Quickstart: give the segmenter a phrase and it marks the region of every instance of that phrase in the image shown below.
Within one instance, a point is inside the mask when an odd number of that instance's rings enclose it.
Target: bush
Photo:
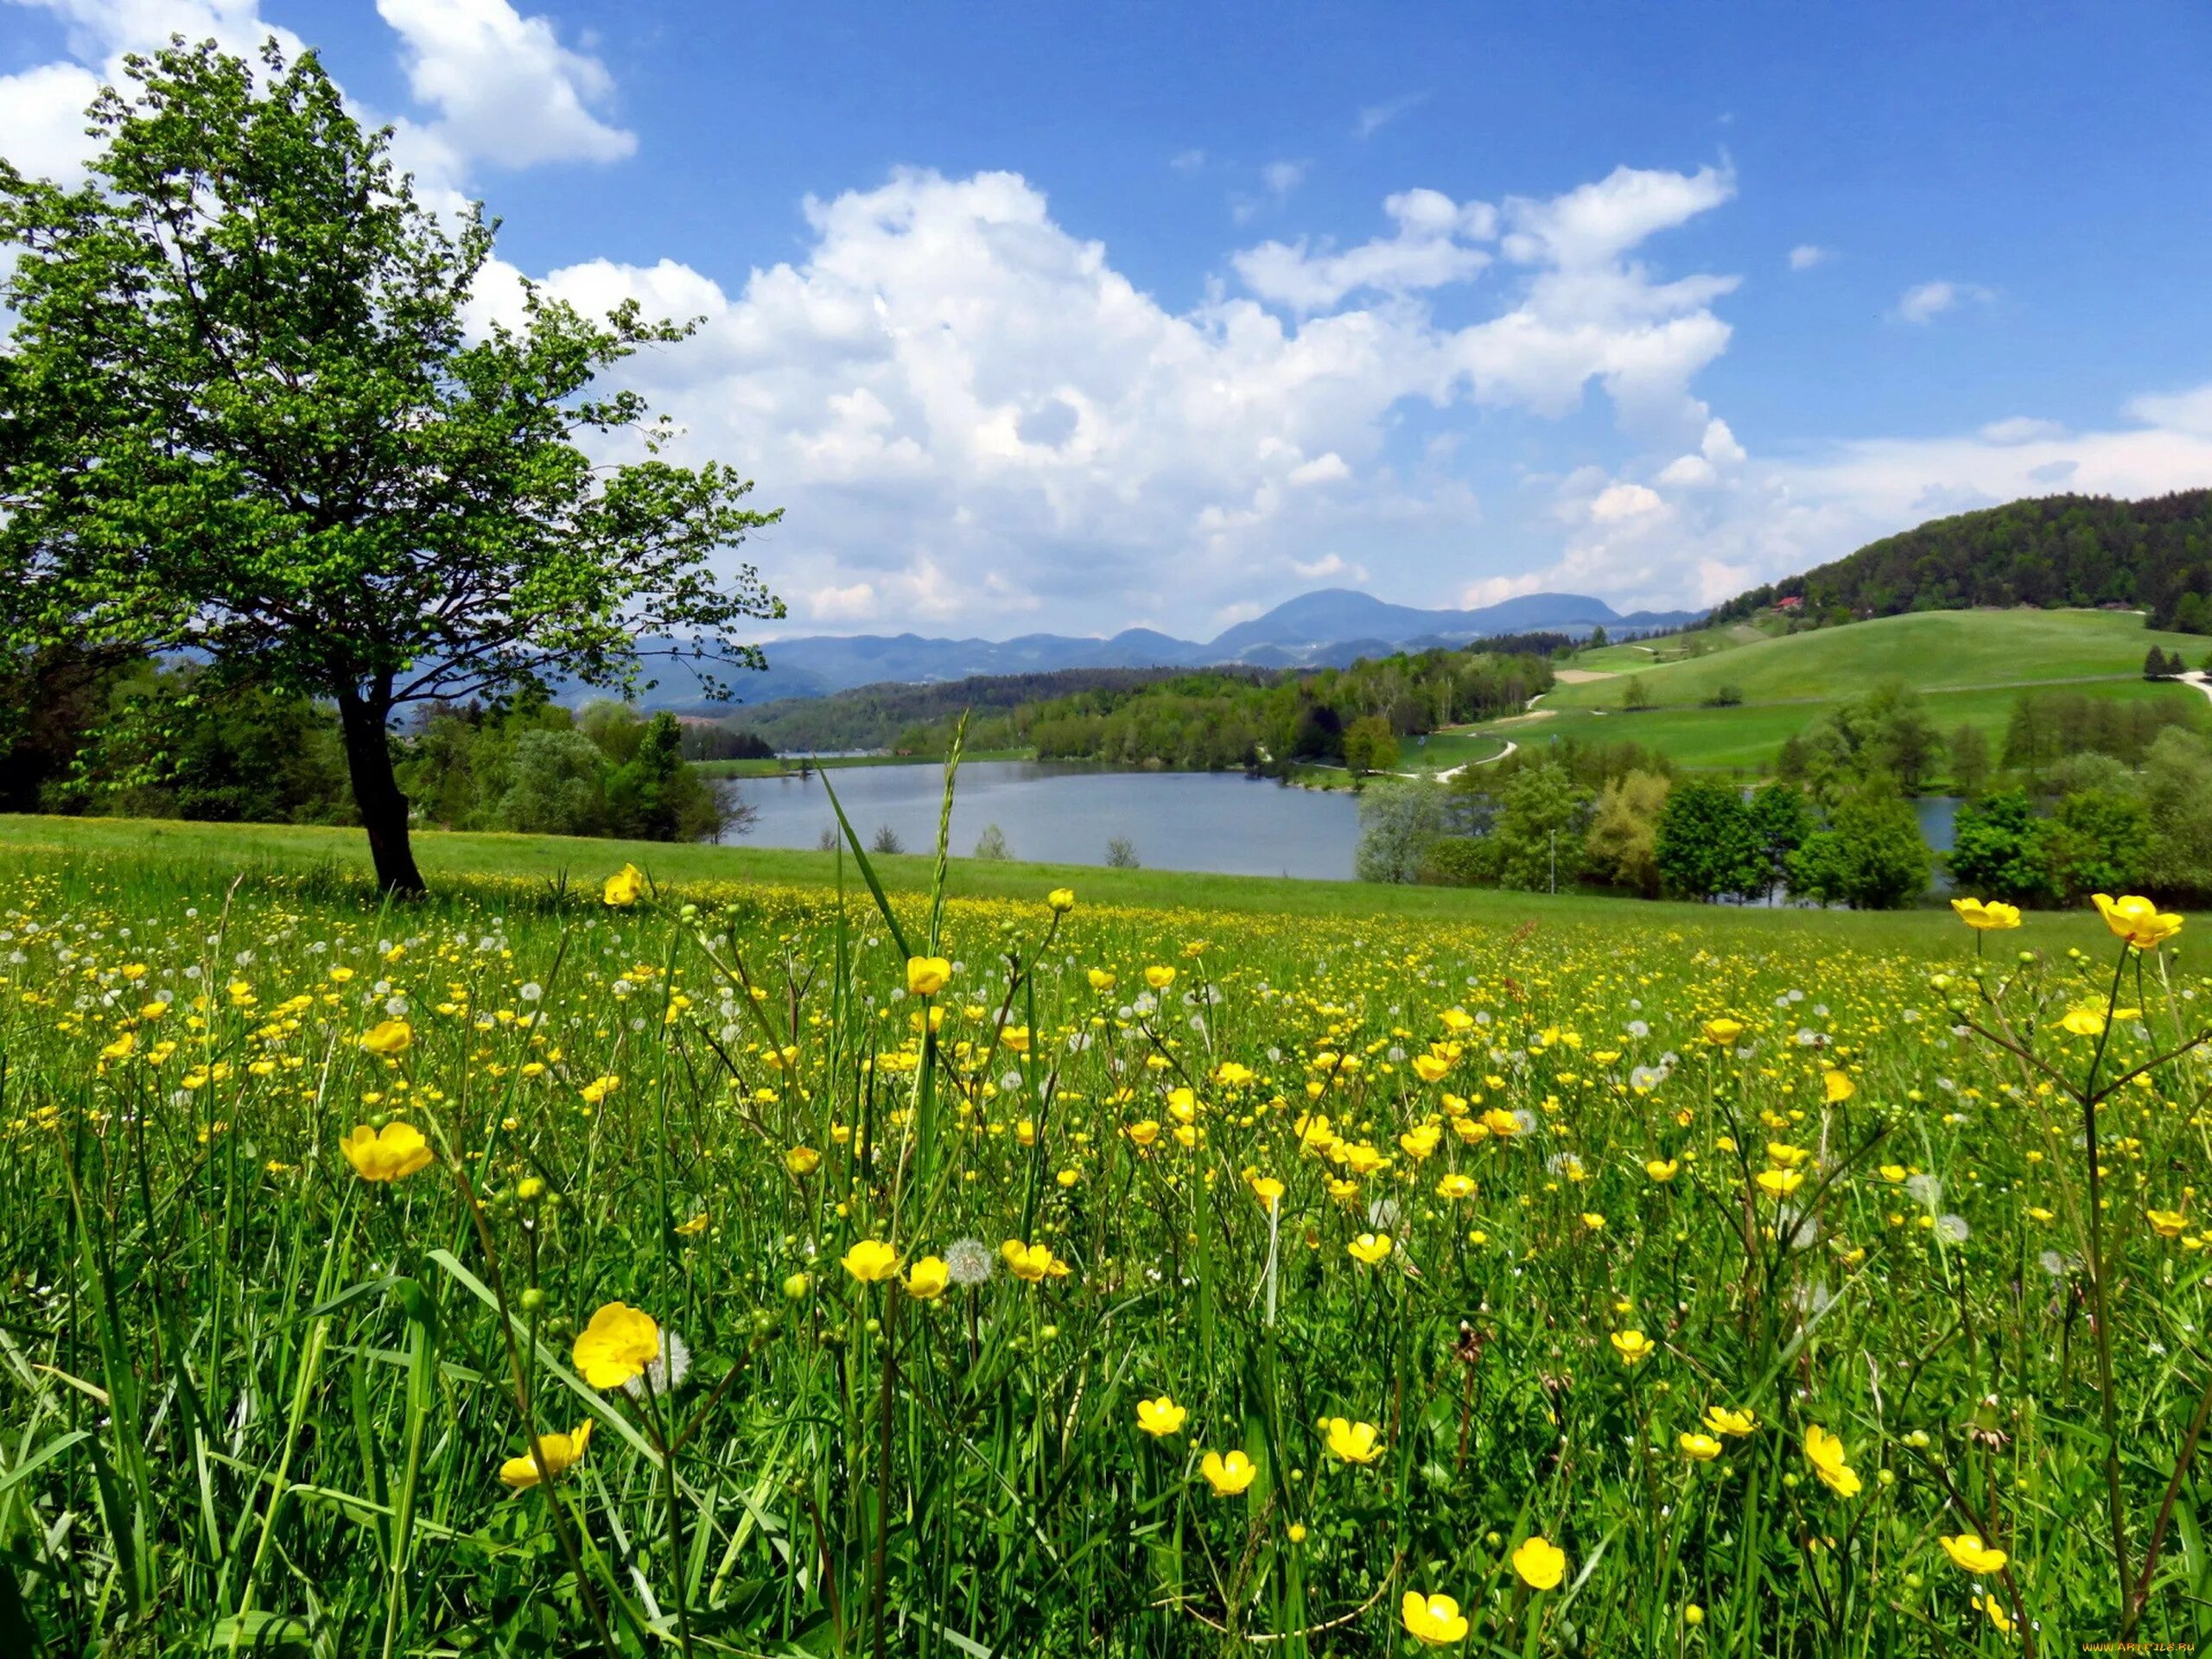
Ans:
[[[1419,870],[1418,880],[1427,884],[1458,887],[1494,886],[1497,882],[1498,861],[1497,845],[1490,837],[1476,836],[1440,836],[1430,844]]]

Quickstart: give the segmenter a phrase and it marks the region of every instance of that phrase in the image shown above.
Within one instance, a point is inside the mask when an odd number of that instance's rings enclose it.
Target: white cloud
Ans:
[[[830,624],[873,620],[878,611],[878,597],[874,585],[864,581],[844,586],[827,586],[817,588],[806,595],[804,613],[816,621]]]
[[[1395,295],[1471,279],[1491,262],[1491,255],[1471,244],[1495,238],[1497,210],[1480,201],[1460,206],[1434,189],[1417,188],[1386,198],[1385,211],[1396,223],[1395,233],[1338,253],[1312,251],[1304,238],[1290,245],[1274,240],[1233,255],[1232,264],[1248,289],[1259,296],[1303,312],[1330,308],[1351,293],[1370,289]]]
[[[1605,178],[1548,200],[1510,199],[1506,212],[1512,228],[1504,244],[1508,256],[1523,263],[1554,264],[1565,269],[1590,269],[1606,265],[1657,232],[1675,227],[1732,199],[1736,190],[1732,170],[1707,166],[1694,175],[1619,167]]]
[[[1902,321],[1915,324],[1927,324],[1938,315],[1967,302],[1987,302],[1995,297],[1993,290],[1978,284],[1956,283],[1947,280],[1935,280],[1910,288],[1899,297],[1895,314]]]
[[[549,289],[596,312],[633,293],[651,313],[707,318],[696,339],[625,366],[654,405],[688,423],[677,450],[739,464],[789,516],[757,550],[764,567],[812,625],[861,619],[851,589],[868,586],[879,620],[947,615],[982,631],[1019,619],[1086,631],[1154,609],[1168,588],[1192,616],[1249,600],[1264,571],[1352,560],[1359,545],[1388,546],[1395,569],[1462,569],[1481,511],[1446,445],[1423,441],[1403,467],[1390,448],[1402,404],[1560,413],[1598,384],[1630,426],[1649,420],[1726,455],[1734,440],[1688,391],[1688,380],[1728,339],[1709,307],[1731,278],[1661,279],[1629,257],[1634,226],[1658,229],[1720,197],[1713,177],[1681,190],[1635,182],[1628,194],[1666,200],[1667,213],[1633,201],[1601,230],[1586,207],[1524,200],[1512,221],[1529,237],[1508,290],[1465,326],[1441,326],[1404,274],[1405,292],[1286,319],[1249,297],[1215,292],[1188,312],[1169,311],[1116,268],[1106,250],[1056,223],[1040,191],[1012,173],[957,178],[908,169],[874,188],[807,202],[808,249],[730,289],[673,262],[634,268],[597,260],[549,274]],[[1492,228],[1489,210],[1425,191],[1390,199],[1398,232],[1376,246]],[[1351,270],[1325,262],[1381,257],[1357,248],[1343,254],[1300,252],[1290,264],[1315,302]]]
[[[1809,270],[1832,257],[1831,251],[1817,245],[1806,244],[1792,247],[1787,257],[1788,268],[1792,271],[1800,272]]]
[[[2126,405],[2126,411],[2131,417],[2145,425],[2164,427],[2198,437],[2212,437],[2212,383],[2175,393],[2148,394],[2136,397]]]
[[[86,111],[100,89],[100,78],[76,64],[58,62],[35,67],[19,74],[0,77],[0,153],[27,176],[73,185],[81,181],[92,143],[85,135]]]
[[[1351,477],[1351,468],[1339,455],[1332,451],[1294,467],[1287,475],[1287,481],[1295,486],[1306,486],[1342,481]]]
[[[302,49],[298,36],[261,18],[257,0],[7,0],[10,3],[52,13],[63,23],[69,57],[0,79],[0,151],[25,173],[67,184],[81,182],[96,144],[86,133],[85,110],[103,85],[125,83],[124,54],[156,50],[177,33],[194,41],[213,39],[232,53],[249,55],[273,35],[289,55]]]
[[[1268,209],[1281,206],[1303,181],[1309,167],[1305,161],[1281,159],[1271,162],[1262,168],[1260,175],[1264,194],[1256,197],[1242,194],[1230,197],[1231,217],[1236,224],[1247,224]]]
[[[413,93],[440,113],[435,122],[394,121],[393,154],[403,168],[416,174],[419,194],[435,209],[455,207],[472,160],[518,167],[547,161],[616,159],[634,149],[633,137],[604,125],[585,108],[612,90],[606,71],[595,60],[561,47],[547,19],[520,15],[507,0],[379,0],[379,11],[399,35]],[[157,51],[175,34],[193,41],[213,38],[226,51],[250,58],[273,35],[289,58],[305,49],[301,37],[262,16],[257,0],[6,0],[55,14],[63,22],[69,58],[0,79],[0,152],[29,173],[75,182],[94,146],[84,133],[83,110],[102,84],[124,84],[124,54]],[[365,124],[389,118],[357,105]]]
[[[1999,445],[2011,445],[2065,437],[2066,430],[2063,424],[2050,420],[2024,416],[2015,416],[1987,423],[1980,429],[1979,435],[1986,442]]]
[[[1360,140],[1368,139],[1384,127],[1425,103],[1430,95],[1426,90],[1402,95],[1373,105],[1364,106],[1358,111],[1354,127],[1354,136]]]
[[[1292,561],[1291,568],[1300,579],[1309,582],[1341,578],[1356,583],[1366,582],[1369,573],[1365,565],[1346,561],[1337,552],[1332,551],[1312,562]]]
[[[1600,523],[1611,523],[1664,510],[1666,503],[1656,491],[1637,483],[1614,483],[1599,493],[1591,502],[1589,509],[1591,518]]]
[[[1206,154],[1202,149],[1191,148],[1181,151],[1170,158],[1168,165],[1174,171],[1185,174],[1195,172],[1205,166]]]
[[[459,153],[509,168],[570,160],[607,162],[628,157],[637,147],[634,135],[604,124],[587,106],[604,101],[612,91],[612,79],[599,60],[562,46],[548,18],[520,16],[506,0],[378,0],[378,11],[404,42],[403,58],[415,99],[441,111],[435,135]]]

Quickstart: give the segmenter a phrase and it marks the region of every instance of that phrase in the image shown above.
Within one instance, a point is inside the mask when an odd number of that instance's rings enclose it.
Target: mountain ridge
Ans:
[[[747,703],[810,696],[885,682],[925,683],[993,675],[1048,672],[1063,668],[1344,667],[1357,658],[1433,647],[1463,647],[1477,638],[1510,632],[1555,632],[1581,637],[1600,626],[1618,636],[1663,631],[1696,620],[1702,613],[1686,611],[1619,613],[1604,601],[1586,594],[1533,593],[1474,609],[1431,609],[1393,604],[1353,588],[1329,588],[1299,594],[1205,641],[1182,639],[1156,629],[1133,626],[1107,637],[1032,633],[1001,640],[937,638],[916,633],[805,636],[760,641],[770,666],[764,673],[742,676],[735,690]]]

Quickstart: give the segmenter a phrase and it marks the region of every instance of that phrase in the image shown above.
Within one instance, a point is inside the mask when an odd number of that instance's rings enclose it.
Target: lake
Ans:
[[[969,855],[986,826],[997,824],[1014,858],[1033,861],[1104,865],[1110,836],[1128,839],[1142,867],[1179,871],[1351,880],[1358,832],[1357,801],[1347,792],[1307,791],[1230,773],[1117,772],[1083,766],[992,761],[965,764],[959,772],[950,842],[955,856]],[[887,823],[908,853],[934,851],[943,790],[942,769],[926,764],[836,769],[833,786],[864,844]],[[734,780],[739,798],[759,810],[759,819],[742,842],[772,848],[813,848],[836,819],[819,775]]]
[[[968,856],[987,825],[997,824],[1013,858],[1039,862],[1104,865],[1110,837],[1127,837],[1143,867],[1192,872],[1351,880],[1358,833],[1357,799],[1348,792],[1307,791],[1230,773],[1120,772],[1077,765],[988,761],[964,765],[959,774],[950,845],[955,856]],[[908,853],[933,851],[942,798],[942,772],[933,765],[836,768],[834,785],[864,844],[887,824]],[[760,816],[744,842],[777,848],[814,848],[836,822],[819,773],[806,777],[746,779],[729,785]],[[1923,836],[1938,852],[1949,849],[1956,799],[1926,796],[1911,803]]]

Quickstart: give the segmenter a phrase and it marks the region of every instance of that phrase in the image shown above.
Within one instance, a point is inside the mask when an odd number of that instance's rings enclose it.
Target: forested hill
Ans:
[[[1840,621],[1920,610],[1977,607],[2120,606],[2146,611],[2150,627],[2212,634],[2212,488],[2132,501],[2070,494],[2027,499],[1936,520],[1870,544],[1841,559],[1738,596],[1713,611],[1714,622],[1741,620],[1789,598],[1802,599],[1804,613],[1815,620]]]

